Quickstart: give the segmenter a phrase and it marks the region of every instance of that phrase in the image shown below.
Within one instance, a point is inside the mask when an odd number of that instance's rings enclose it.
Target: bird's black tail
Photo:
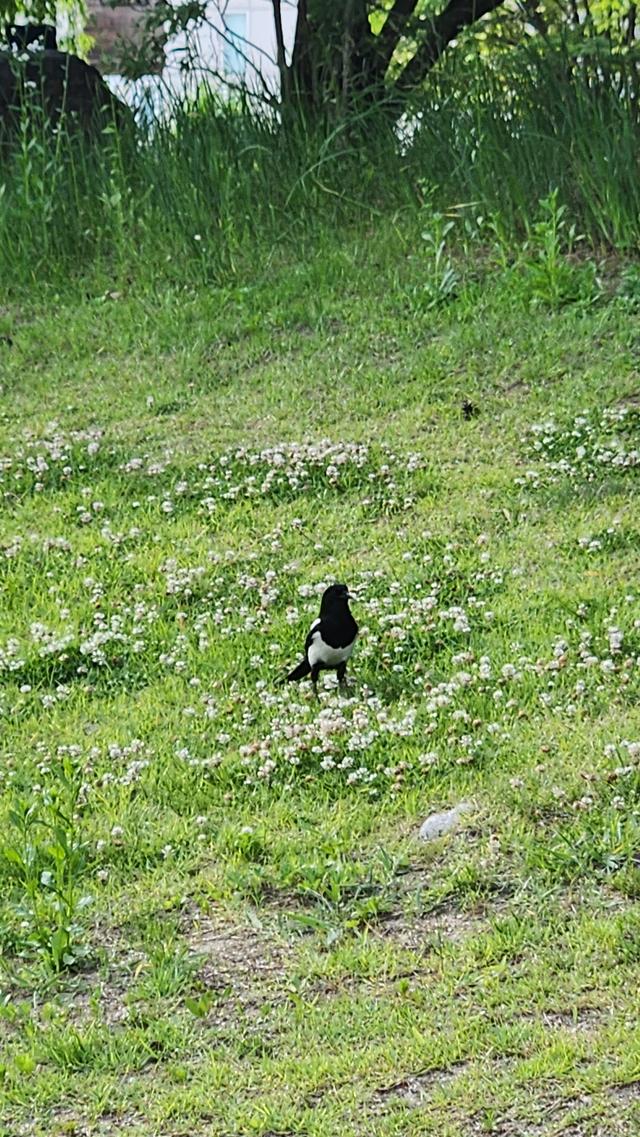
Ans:
[[[306,656],[295,669],[293,669],[286,677],[286,682],[299,680],[311,673],[311,667]]]

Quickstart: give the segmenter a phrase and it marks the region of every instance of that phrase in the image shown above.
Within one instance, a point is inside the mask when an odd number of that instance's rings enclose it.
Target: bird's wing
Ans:
[[[321,619],[317,618],[311,625],[310,629],[305,642],[305,655],[309,655],[307,654],[321,623]]]

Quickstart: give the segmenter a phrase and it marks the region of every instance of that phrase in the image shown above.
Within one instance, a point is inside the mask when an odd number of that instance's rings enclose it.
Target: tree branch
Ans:
[[[418,86],[446,49],[462,30],[476,22],[485,15],[499,7],[505,0],[450,0],[446,8],[432,21],[430,33],[419,45],[415,54],[399,76],[397,83],[398,89],[407,91]]]
[[[548,34],[548,26],[544,14],[540,11],[536,0],[520,0],[519,7],[524,18],[541,36],[546,37]]]
[[[315,83],[314,69],[311,57],[311,32],[307,0],[299,0],[298,4],[296,25],[290,70],[292,85],[297,95],[307,98],[313,98]]]
[[[396,0],[387,17],[377,38],[377,47],[380,54],[381,66],[383,62],[385,72],[400,38],[409,19],[413,15],[419,0]]]
[[[629,9],[627,16],[627,26],[625,36],[625,40],[628,45],[633,44],[636,32],[636,24],[637,12],[635,3],[631,3]]]
[[[307,44],[309,31],[308,24],[308,11],[307,0],[300,0],[298,6],[293,51],[293,60],[304,50]]]
[[[276,41],[277,63],[280,77],[281,89],[285,98],[289,96],[290,80],[290,74],[286,59],[281,6],[281,0],[272,0],[274,18]]]

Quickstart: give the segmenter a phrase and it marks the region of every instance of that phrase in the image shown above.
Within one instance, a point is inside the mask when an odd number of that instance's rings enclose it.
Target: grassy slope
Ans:
[[[637,757],[605,745],[639,738],[637,552],[640,538],[633,473],[522,487],[517,480],[534,462],[521,438],[529,425],[552,413],[563,423],[585,407],[603,408],[637,389],[638,343],[632,315],[617,301],[551,312],[530,307],[520,279],[486,267],[447,309],[419,314],[407,302],[425,267],[388,240],[319,255],[241,290],[143,293],[5,311],[14,346],[0,346],[2,453],[13,457],[2,524],[0,647],[17,636],[24,667],[3,679],[3,833],[21,857],[31,848],[39,917],[24,911],[24,876],[3,856],[2,931],[8,996],[0,1017],[6,1133],[239,1134],[629,1134],[640,1123],[638,1038]],[[347,461],[341,494],[317,471],[306,491],[225,502],[200,468],[230,447],[324,438],[372,444],[364,473]],[[275,679],[295,657],[315,601],[297,590],[336,576],[358,588],[364,636],[353,668],[358,687],[344,704],[327,688],[321,721],[307,691],[282,691]],[[47,971],[53,908],[39,874],[54,864],[45,827],[7,821],[14,796],[36,803],[36,818],[52,819],[47,791],[67,815],[67,835],[83,846],[66,888],[94,902],[76,916],[87,957],[60,980]],[[26,429],[44,435],[53,419],[61,434],[99,425],[105,433],[95,456],[72,450],[69,477],[47,471],[37,491],[20,455]],[[458,833],[428,848],[414,839],[424,815],[465,798],[475,806]],[[81,652],[98,612],[123,619],[103,667]],[[242,763],[237,750],[279,730],[297,735],[298,766],[284,762],[282,737]],[[351,768],[323,770],[322,756],[349,757],[349,738],[368,733]],[[397,489],[381,490],[382,444],[398,457]],[[43,658],[36,621],[70,638]],[[120,469],[133,456],[162,458],[156,473]],[[591,630],[593,665],[580,664],[579,636]],[[414,605],[439,585],[436,615]],[[624,649],[611,653],[607,627],[625,631]],[[604,549],[583,550],[578,538],[604,534]],[[470,630],[437,612],[463,607]],[[469,423],[459,413],[465,396],[481,410]],[[405,472],[406,453],[419,452],[425,468]],[[269,755],[277,762],[269,779],[255,773]],[[234,465],[234,485],[252,472]]]

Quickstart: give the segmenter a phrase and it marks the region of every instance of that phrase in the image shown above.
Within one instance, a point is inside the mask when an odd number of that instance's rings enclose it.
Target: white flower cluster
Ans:
[[[574,418],[572,422],[563,425],[553,418],[532,425],[523,441],[528,452],[537,460],[537,464],[515,480],[517,484],[534,488],[567,480],[574,482],[592,482],[606,474],[622,474],[635,473],[640,467],[640,417],[636,408],[622,405],[597,411],[585,411]]]

